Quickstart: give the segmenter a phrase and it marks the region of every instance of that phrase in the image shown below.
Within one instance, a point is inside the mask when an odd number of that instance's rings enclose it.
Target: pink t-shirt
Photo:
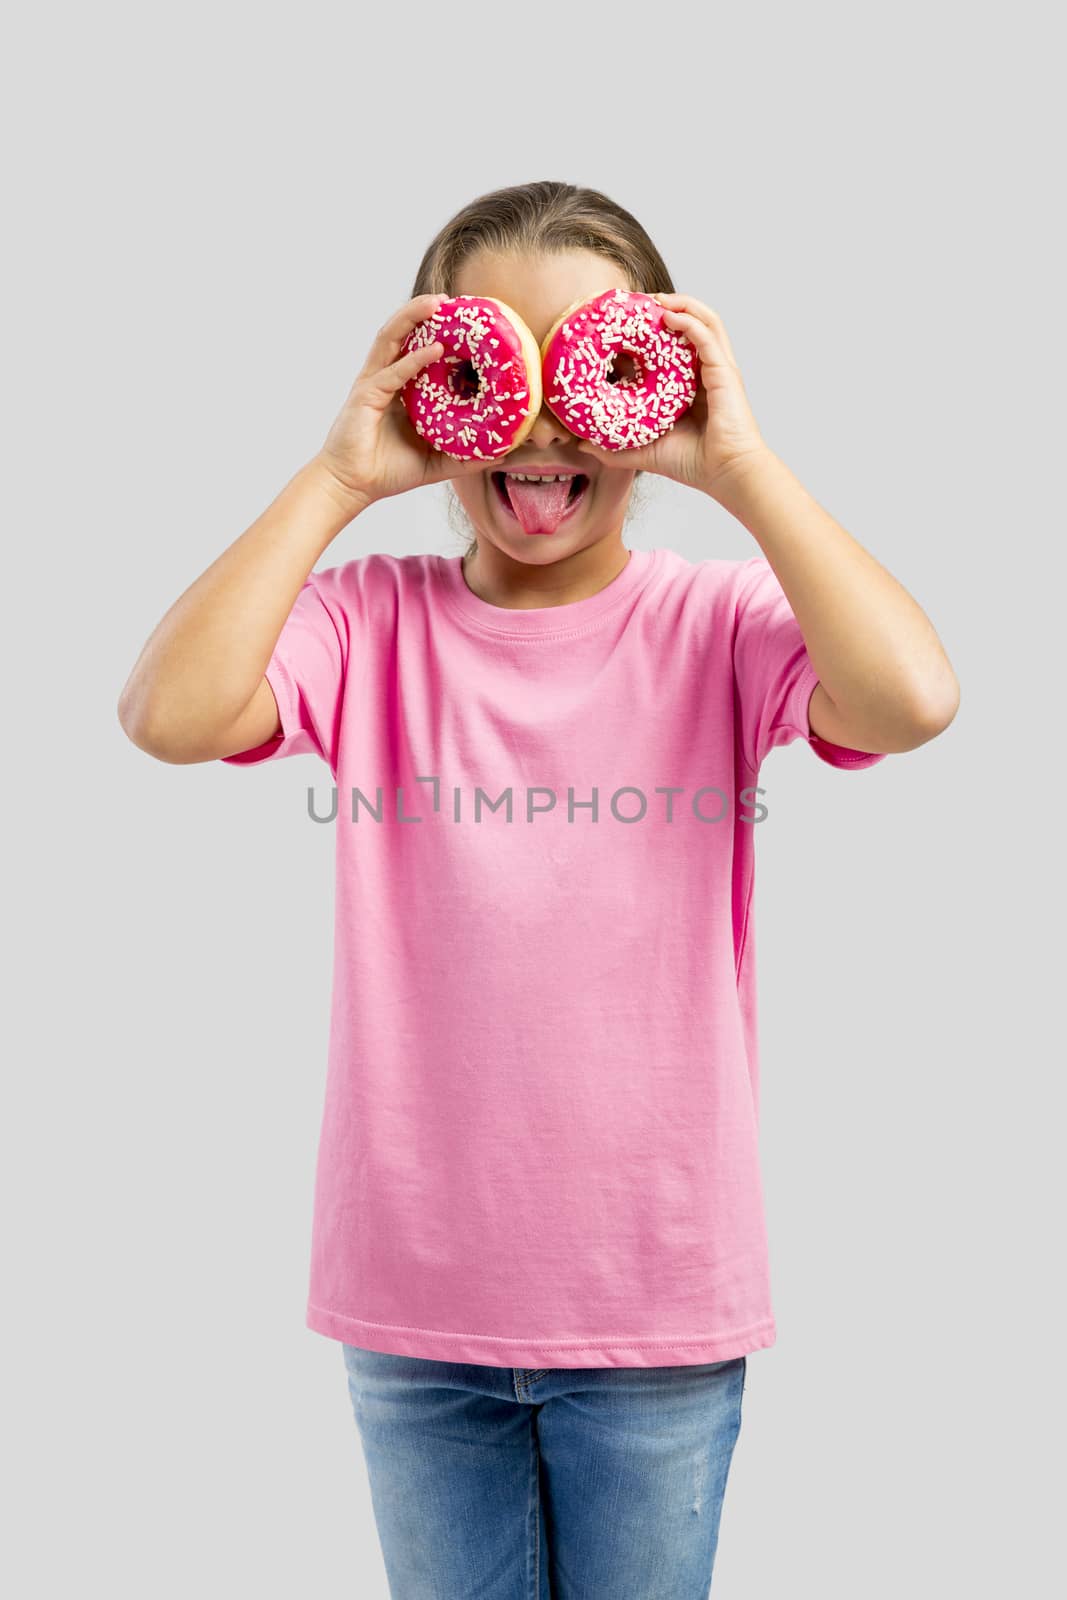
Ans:
[[[334,969],[329,1059],[316,1174],[307,1325],[325,1336],[373,1350],[461,1362],[534,1368],[681,1365],[725,1360],[775,1342],[757,1136],[759,1101],[753,900],[758,770],[771,749],[801,737],[830,765],[853,770],[884,759],[823,742],[810,733],[806,709],[817,679],[796,620],[767,559],[689,561],[669,549],[632,550],[626,568],[597,595],[563,606],[518,611],[488,604],[467,588],[458,556],[369,554],[309,575],[265,671],[280,707],[281,737],[226,761],[238,764],[310,752],[328,763],[333,779],[316,798],[320,816],[338,789]]]

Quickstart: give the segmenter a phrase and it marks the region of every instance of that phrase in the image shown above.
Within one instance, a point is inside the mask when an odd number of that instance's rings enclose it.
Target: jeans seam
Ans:
[[[533,1562],[532,1585],[530,1592],[530,1600],[539,1600],[541,1552],[540,1537],[540,1496],[538,1447],[535,1429],[535,1421],[532,1413],[529,1420],[531,1451],[530,1457],[531,1467],[531,1481],[530,1510],[528,1516],[528,1525],[531,1529]]]

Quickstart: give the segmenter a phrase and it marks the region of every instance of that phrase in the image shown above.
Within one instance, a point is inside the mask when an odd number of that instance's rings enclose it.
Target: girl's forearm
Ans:
[[[813,665],[836,713],[835,731],[824,736],[857,749],[906,750],[931,739],[953,719],[958,703],[958,682],[934,629],[919,605],[886,569],[819,505],[780,458],[768,448],[756,452],[716,484],[714,498],[741,521],[752,534],[780,582],[797,619]]]
[[[317,456],[300,468],[267,509],[176,600],[148,638],[121,693],[118,706],[120,725],[135,744],[165,759],[195,758],[231,727],[252,698],[301,587],[330,542],[362,509],[344,493]]]

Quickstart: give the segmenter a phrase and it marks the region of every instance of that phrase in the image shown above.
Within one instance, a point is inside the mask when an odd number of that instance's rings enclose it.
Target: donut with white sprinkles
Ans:
[[[545,404],[570,432],[610,451],[646,446],[668,432],[693,403],[697,395],[699,358],[690,340],[664,323],[665,308],[651,296],[616,288],[570,306],[547,333],[541,347]]]
[[[542,406],[541,354],[531,331],[513,309],[494,298],[459,295],[442,302],[433,315],[416,325],[403,343],[401,355],[440,340],[444,354],[424,367],[400,390],[406,411],[416,431],[435,449],[457,459],[502,457],[525,439],[533,427]]]

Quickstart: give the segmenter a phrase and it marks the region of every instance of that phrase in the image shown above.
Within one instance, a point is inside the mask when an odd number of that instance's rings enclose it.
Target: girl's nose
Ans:
[[[562,423],[554,415],[543,403],[527,441],[532,447],[538,450],[547,451],[555,444],[573,443],[573,437]]]

